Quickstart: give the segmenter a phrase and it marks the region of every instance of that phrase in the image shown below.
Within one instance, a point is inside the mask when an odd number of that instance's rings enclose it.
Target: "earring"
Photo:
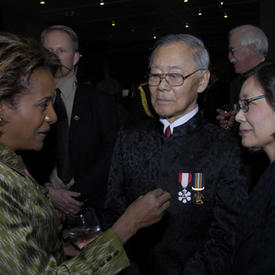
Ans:
[[[49,121],[50,119],[48,115],[46,115],[45,118],[46,121]]]

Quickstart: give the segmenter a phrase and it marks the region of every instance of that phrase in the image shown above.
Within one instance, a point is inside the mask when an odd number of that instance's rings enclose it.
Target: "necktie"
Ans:
[[[66,109],[63,101],[61,97],[61,93],[60,89],[56,89],[56,98],[54,104],[54,108],[58,117],[57,121],[54,126],[56,132],[57,160],[57,170],[59,178],[66,184],[71,180],[72,176],[70,167],[69,154],[69,130],[68,119]]]
[[[165,136],[168,137],[172,136],[172,134],[170,126],[168,126],[165,131]]]

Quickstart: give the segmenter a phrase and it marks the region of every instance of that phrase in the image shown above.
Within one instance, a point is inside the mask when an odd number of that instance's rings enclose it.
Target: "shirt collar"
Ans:
[[[198,113],[199,109],[198,105],[196,105],[195,109],[194,109],[190,112],[184,115],[173,122],[171,123],[166,119],[162,119],[161,117],[160,122],[164,125],[163,132],[164,134],[166,129],[169,125],[170,127],[172,135],[173,133],[173,129],[178,126],[185,124],[188,121]]]
[[[63,84],[58,87],[61,91],[64,97],[69,97],[73,92],[75,89],[77,81],[76,75],[74,74],[71,78],[67,79]]]

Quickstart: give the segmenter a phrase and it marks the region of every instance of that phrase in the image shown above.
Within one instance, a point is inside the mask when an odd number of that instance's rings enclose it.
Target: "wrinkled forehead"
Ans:
[[[183,42],[175,42],[167,44],[166,44],[159,47],[154,53],[151,60],[151,68],[161,67],[170,68],[178,68],[183,69],[194,68],[194,60],[192,51],[190,47],[190,46]]]

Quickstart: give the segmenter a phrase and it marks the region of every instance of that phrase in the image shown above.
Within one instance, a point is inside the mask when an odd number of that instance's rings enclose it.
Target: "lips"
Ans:
[[[164,98],[157,98],[157,102],[160,103],[165,103],[163,104],[167,103],[170,103],[172,100]]]
[[[48,130],[38,132],[39,136],[43,138],[44,139],[48,134],[50,129],[46,129]]]
[[[244,136],[250,133],[252,131],[249,129],[240,129],[239,132],[240,136]]]

